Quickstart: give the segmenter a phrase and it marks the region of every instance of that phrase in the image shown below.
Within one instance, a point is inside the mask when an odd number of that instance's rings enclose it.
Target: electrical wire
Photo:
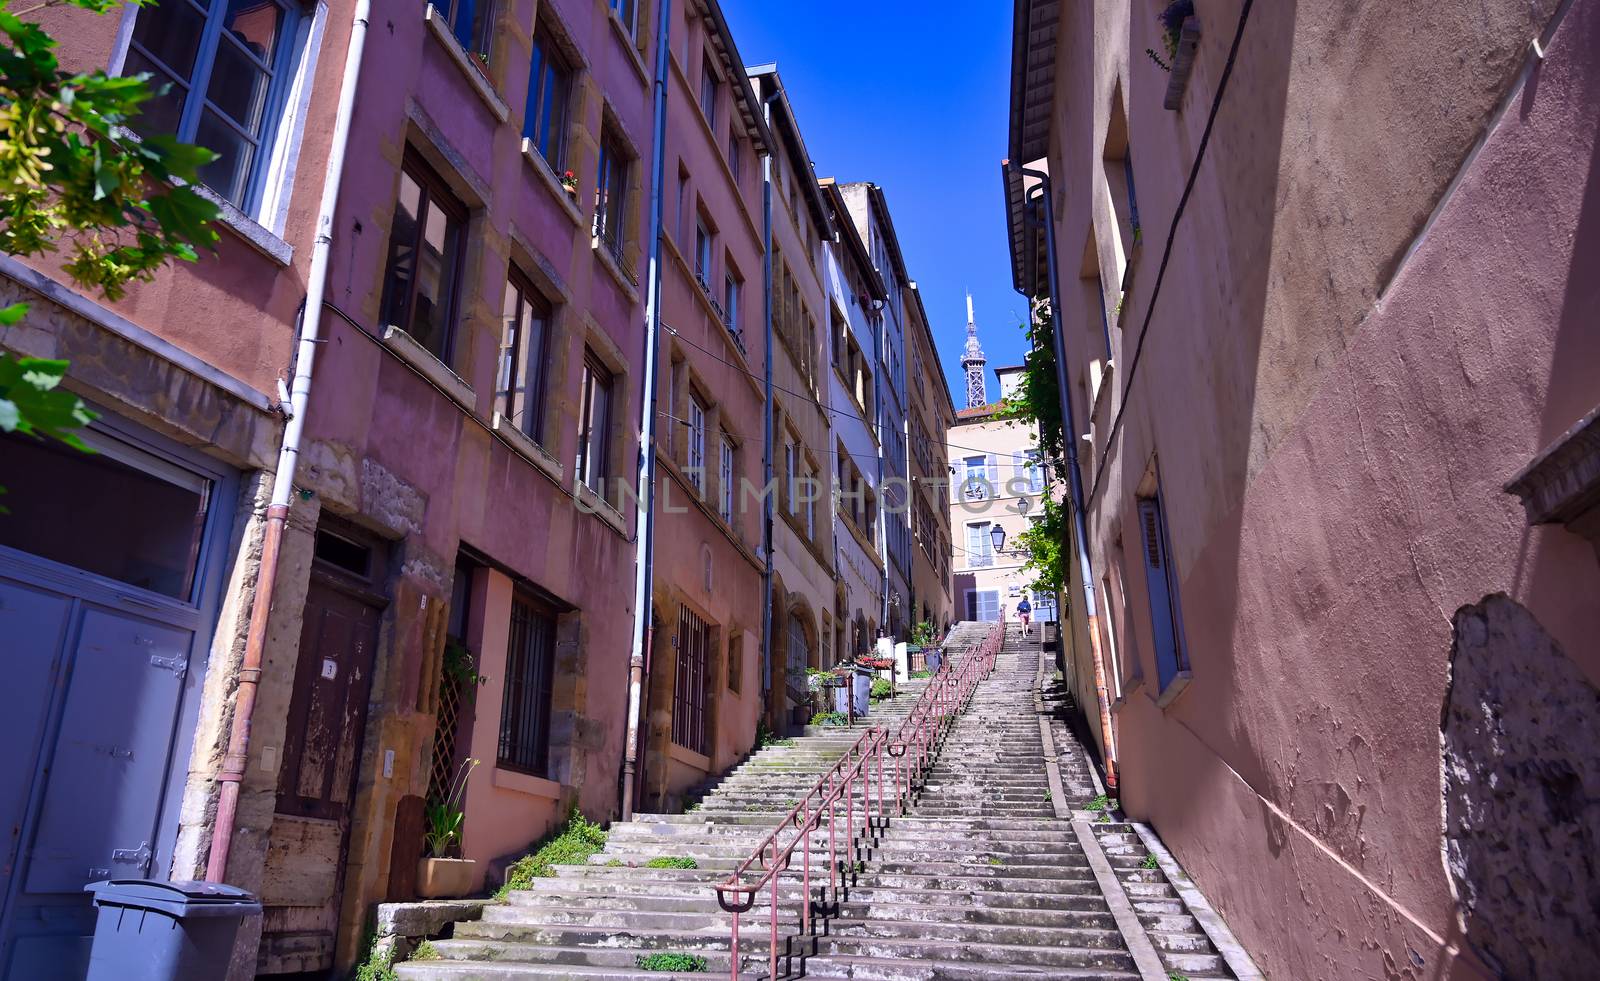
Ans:
[[[1123,387],[1121,398],[1095,472],[1095,478],[1082,506],[1086,509],[1098,491],[1132,394],[1132,388],[1159,294],[1173,249],[1177,230],[1191,196],[1212,135],[1214,124],[1228,86],[1254,0],[1244,0],[1227,59],[1220,75],[1202,136],[1182,194],[1175,209],[1160,262]]]

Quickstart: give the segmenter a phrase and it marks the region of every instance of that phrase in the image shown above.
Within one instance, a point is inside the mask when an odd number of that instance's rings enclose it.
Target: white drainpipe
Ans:
[[[356,0],[316,227],[302,327],[290,389],[289,414],[274,475],[271,502],[267,510],[260,570],[253,598],[228,748],[219,773],[220,793],[208,856],[207,879],[218,883],[225,880],[247,754],[283,533],[286,524],[311,388],[313,368],[318,347],[333,228],[368,24],[370,0]]]

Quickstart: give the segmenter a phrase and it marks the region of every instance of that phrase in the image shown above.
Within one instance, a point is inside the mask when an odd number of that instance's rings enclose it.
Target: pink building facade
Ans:
[[[1017,4],[1008,195],[1018,290],[1053,304],[1064,347],[1086,505],[1092,610],[1074,562],[1067,672],[1128,813],[1154,827],[1271,977],[1584,977],[1595,954],[1594,871],[1582,856],[1600,827],[1595,727],[1600,668],[1594,414],[1600,395],[1595,201],[1600,9],[1594,2],[1436,6],[1422,12],[1196,2],[1167,73],[1142,52],[1162,49],[1161,5],[1104,1],[1078,6],[1024,0]]]

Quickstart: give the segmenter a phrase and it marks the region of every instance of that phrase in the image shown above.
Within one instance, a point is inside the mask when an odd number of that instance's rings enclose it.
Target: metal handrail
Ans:
[[[730,977],[737,981],[740,966],[739,947],[740,915],[752,910],[761,891],[770,890],[769,978],[777,978],[779,879],[790,868],[797,847],[802,853],[801,933],[812,933],[811,838],[828,817],[828,883],[823,896],[837,903],[844,870],[838,861],[841,848],[852,855],[856,844],[857,789],[860,793],[861,834],[885,824],[887,811],[901,816],[930,764],[942,737],[965,706],[978,682],[989,674],[1003,639],[1003,624],[994,624],[980,643],[969,648],[958,667],[947,657],[892,736],[886,727],[874,726],[863,733],[809,790],[725,882],[715,885],[719,906],[732,916],[730,938]],[[886,806],[885,755],[893,760],[892,784]],[[845,834],[841,844],[836,832],[840,802],[844,805]],[[759,869],[760,873],[752,882],[741,882],[742,877]],[[792,828],[796,834],[783,845],[783,834]]]

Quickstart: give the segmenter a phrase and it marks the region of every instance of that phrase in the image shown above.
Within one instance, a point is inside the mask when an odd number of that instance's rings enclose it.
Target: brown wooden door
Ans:
[[[321,970],[332,966],[350,824],[379,631],[381,600],[366,588],[371,582],[321,560],[314,567],[308,591],[277,792],[276,813],[269,842],[262,896],[265,909],[259,967],[263,974]],[[319,560],[324,547],[319,533]],[[381,574],[369,568],[372,579]]]

